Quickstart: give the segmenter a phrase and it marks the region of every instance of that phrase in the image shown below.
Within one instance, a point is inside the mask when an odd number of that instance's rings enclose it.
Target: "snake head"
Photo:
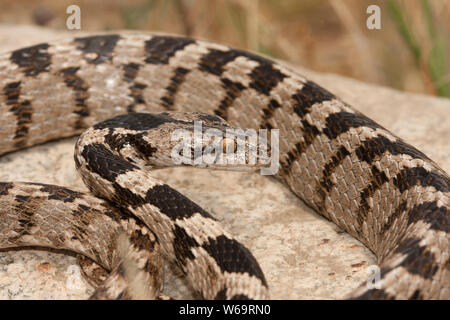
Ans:
[[[189,125],[182,129],[178,128],[171,133],[171,142],[177,142],[171,149],[170,158],[174,165],[187,165],[206,168],[241,171],[249,171],[268,166],[270,162],[270,152],[265,133],[261,134],[257,131],[252,129],[245,130],[228,126],[224,120],[220,121],[213,119],[220,117],[207,115],[199,119],[195,120]]]
[[[90,144],[95,143],[105,144],[110,151],[118,154],[124,159],[139,167],[167,167],[185,165],[227,170],[250,171],[269,166],[271,159],[271,151],[268,145],[265,130],[241,129],[231,127],[221,118],[215,115],[189,112],[166,112],[158,114],[135,113],[121,115],[99,123],[80,136],[88,140]]]

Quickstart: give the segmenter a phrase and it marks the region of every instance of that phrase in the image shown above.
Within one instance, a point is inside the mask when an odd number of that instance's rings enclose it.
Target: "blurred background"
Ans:
[[[66,7],[76,3],[81,9],[81,31],[132,29],[161,31],[182,34],[211,40],[269,55],[315,71],[339,74],[367,82],[387,86],[406,91],[446,97],[450,97],[450,73],[448,51],[450,43],[450,0],[122,0],[86,0],[82,1],[68,0],[0,0],[0,24],[32,24],[57,29],[66,29]],[[381,10],[381,30],[369,30],[365,24],[370,15],[366,11],[369,5],[378,5]]]

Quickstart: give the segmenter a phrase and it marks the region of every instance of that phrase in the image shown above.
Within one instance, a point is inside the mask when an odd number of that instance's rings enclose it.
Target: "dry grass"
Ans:
[[[76,0],[0,0],[0,23],[23,24],[43,24],[56,29],[65,29],[65,8],[70,4],[79,4],[82,11],[82,30],[103,30],[126,29],[156,30],[189,35],[221,42],[237,47],[252,50],[290,61],[317,71],[337,73],[365,81],[384,85],[411,92],[421,92],[435,95],[450,96],[450,77],[446,47],[450,42],[450,1],[442,0],[262,0],[130,0],[124,1]],[[382,11],[382,30],[367,30],[366,25],[366,7],[371,4],[379,4]]]

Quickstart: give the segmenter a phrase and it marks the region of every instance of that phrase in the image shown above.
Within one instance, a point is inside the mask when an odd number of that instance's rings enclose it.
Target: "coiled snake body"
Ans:
[[[124,274],[114,246],[119,228],[128,232],[132,247],[144,250],[160,248],[163,255],[177,264],[204,298],[267,298],[267,285],[262,272],[251,253],[228,234],[208,213],[165,184],[137,177],[134,173],[141,164],[125,162],[117,156],[131,144],[143,158],[158,149],[138,132],[132,132],[128,145],[121,140],[128,123],[135,123],[139,112],[167,112],[164,117],[175,117],[173,111],[198,112],[219,116],[235,127],[280,129],[280,169],[276,176],[288,185],[294,193],[315,210],[367,245],[377,256],[381,266],[382,285],[381,289],[367,289],[364,284],[352,294],[352,298],[399,299],[450,299],[449,246],[450,218],[450,180],[447,174],[425,155],[340,100],[331,93],[287,68],[260,56],[213,43],[174,36],[139,33],[123,33],[85,37],[29,47],[0,56],[0,155],[55,139],[75,135],[103,120],[126,113],[120,121],[108,121],[93,127],[104,131],[100,138],[83,142],[75,159],[88,186],[96,194],[95,183],[109,192],[109,200],[120,202],[120,208],[87,194],[51,185],[5,182],[0,184],[0,247],[4,248],[31,244],[70,249],[86,255],[108,269],[114,269],[116,278]],[[154,263],[141,263],[150,259],[136,256],[138,270],[157,271],[158,258]],[[134,295],[128,292],[110,293],[107,287],[97,289],[97,295],[115,298]],[[173,122],[166,119],[156,126]]]

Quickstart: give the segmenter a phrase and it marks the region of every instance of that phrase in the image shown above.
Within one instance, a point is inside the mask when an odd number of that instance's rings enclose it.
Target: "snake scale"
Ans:
[[[144,159],[159,149],[145,139],[145,131],[172,123],[174,111],[195,112],[219,116],[235,127],[279,129],[280,145],[280,168],[276,176],[310,207],[358,239],[376,254],[381,270],[381,289],[367,289],[364,283],[350,296],[357,299],[450,299],[450,259],[449,255],[450,211],[450,180],[447,174],[425,155],[351,107],[329,92],[284,66],[258,55],[211,42],[170,35],[124,32],[75,38],[23,48],[0,56],[0,155],[52,140],[76,135],[93,126],[97,133],[77,144],[76,164],[94,194],[99,194],[91,183],[107,190],[106,201],[89,194],[51,185],[9,182],[0,182],[0,248],[36,245],[70,249],[85,255],[113,272],[108,280],[126,277],[125,267],[119,262],[114,248],[119,230],[126,230],[133,249],[143,249],[142,257],[135,257],[137,274],[158,270],[158,258],[149,259],[154,249],[179,266],[195,289],[206,299],[259,299],[268,297],[268,287],[262,271],[250,252],[235,240],[203,209],[163,183],[152,178],[144,179],[137,175],[145,165],[124,160],[131,144]],[[112,298],[134,297],[127,289],[111,292],[100,286],[96,295]],[[140,114],[149,111],[160,116]],[[121,204],[117,208],[107,200]],[[131,139],[123,142],[125,135]]]

